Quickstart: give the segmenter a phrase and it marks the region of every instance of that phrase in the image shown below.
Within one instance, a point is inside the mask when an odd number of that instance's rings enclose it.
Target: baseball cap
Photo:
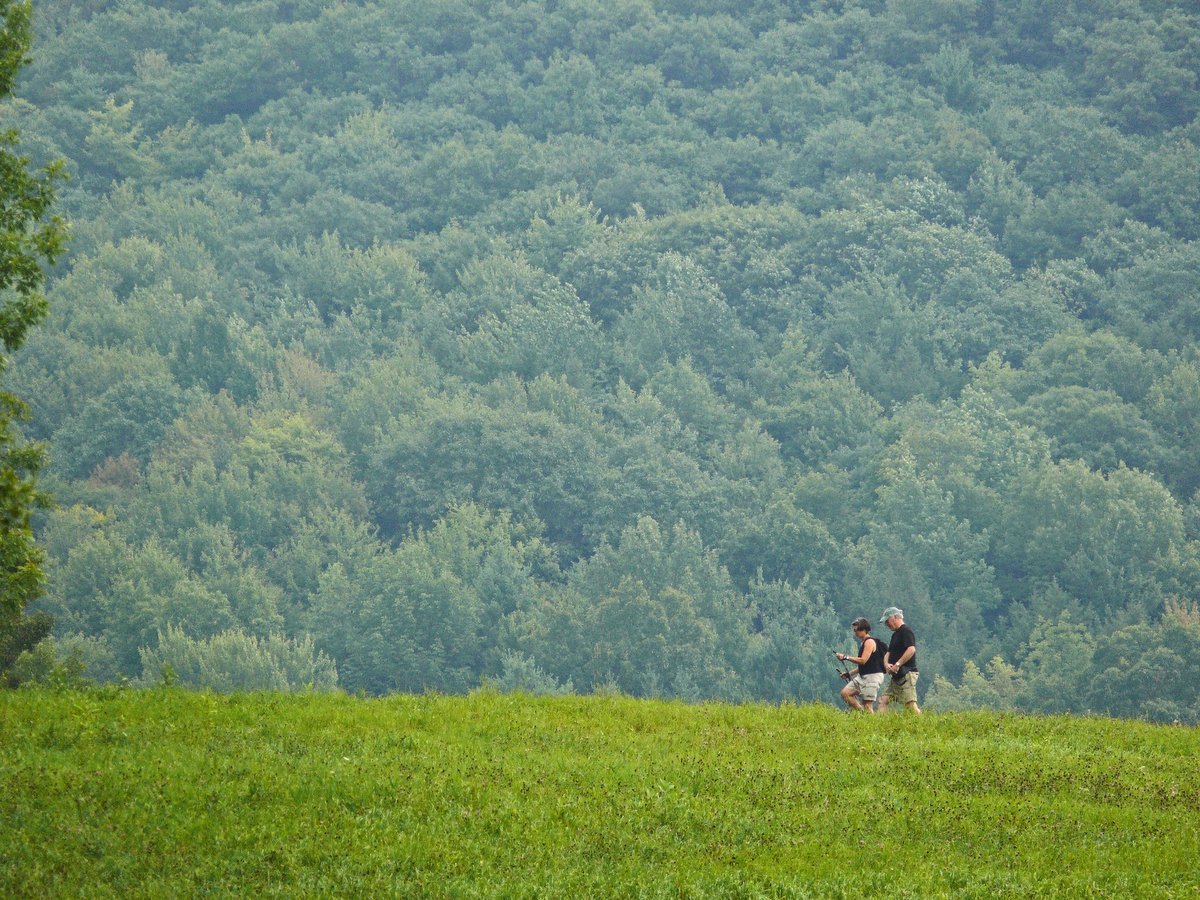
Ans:
[[[885,609],[879,621],[881,623],[885,623],[891,617],[896,615],[903,616],[903,609],[892,606]]]

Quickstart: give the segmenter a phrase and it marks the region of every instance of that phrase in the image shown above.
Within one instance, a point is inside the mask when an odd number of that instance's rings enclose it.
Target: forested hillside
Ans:
[[[694,698],[833,698],[832,649],[847,649],[849,618],[900,605],[918,634],[924,698],[934,709],[982,705],[1200,721],[1200,123],[1200,15],[1185,0],[875,0],[811,3],[753,0],[393,0],[389,2],[48,0],[36,4],[33,61],[0,111],[37,163],[64,157],[72,179],[58,193],[74,239],[47,287],[51,309],[4,379],[34,410],[26,433],[50,448],[43,484],[59,505],[39,518],[56,640],[23,660],[27,678],[74,652],[96,677],[341,687],[350,691],[463,691],[481,683]]]

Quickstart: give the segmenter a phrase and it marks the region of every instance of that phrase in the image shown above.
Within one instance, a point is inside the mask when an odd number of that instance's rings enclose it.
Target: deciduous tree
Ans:
[[[54,189],[64,170],[59,162],[40,170],[31,170],[29,159],[19,153],[16,129],[0,129],[0,375],[4,372],[10,355],[23,344],[27,331],[45,315],[47,306],[41,291],[46,266],[51,265],[62,251],[66,226],[52,213]],[[34,544],[30,523],[30,511],[44,500],[34,480],[43,462],[42,448],[24,441],[15,422],[25,414],[26,407],[15,395],[0,389],[0,641],[21,626],[25,606],[43,590],[42,554]],[[13,92],[17,71],[26,61],[31,38],[31,3],[0,0],[0,101]]]

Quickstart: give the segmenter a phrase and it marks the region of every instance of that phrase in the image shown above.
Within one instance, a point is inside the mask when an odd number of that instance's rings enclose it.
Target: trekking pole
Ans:
[[[835,666],[835,670],[843,680],[849,680],[851,677],[851,672],[846,668],[842,668],[846,666],[845,660],[839,660],[840,666]],[[835,658],[837,655],[837,651],[834,651]]]

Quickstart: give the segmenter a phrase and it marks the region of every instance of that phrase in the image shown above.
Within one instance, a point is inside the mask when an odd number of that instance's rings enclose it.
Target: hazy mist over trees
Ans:
[[[1200,720],[1200,96],[1200,17],[1192,3],[905,0],[827,2],[422,0],[105,3],[38,1],[31,58],[0,110],[36,166],[62,157],[71,180],[56,189],[74,237],[45,287],[51,312],[10,361],[3,386],[31,406],[23,437],[49,447],[40,482],[58,502],[35,519],[49,584],[34,608],[54,616],[54,640],[24,658],[28,679],[71,654],[95,677],[254,687],[463,692],[481,684],[690,698],[833,699],[832,650],[848,648],[850,619],[900,605],[918,634],[924,700],[936,709],[987,706]]]

